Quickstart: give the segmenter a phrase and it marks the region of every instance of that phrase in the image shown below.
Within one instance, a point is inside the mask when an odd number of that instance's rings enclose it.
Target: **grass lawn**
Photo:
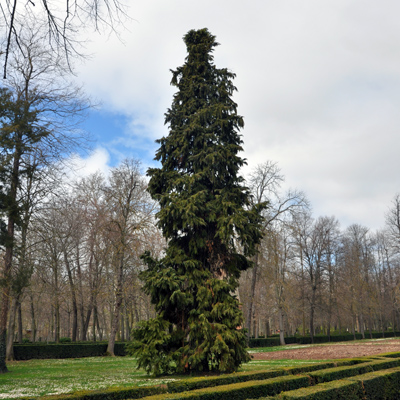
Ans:
[[[36,360],[8,362],[9,373],[0,375],[0,399],[14,399],[25,396],[40,396],[73,392],[79,390],[91,390],[105,388],[114,386],[123,387],[141,386],[159,384],[183,378],[178,376],[161,378],[151,378],[144,371],[136,370],[136,360],[131,357],[95,357],[91,358],[52,360]],[[248,371],[272,369],[289,366],[308,364],[321,361],[289,360],[277,360],[267,361],[252,361],[242,366],[241,371]]]

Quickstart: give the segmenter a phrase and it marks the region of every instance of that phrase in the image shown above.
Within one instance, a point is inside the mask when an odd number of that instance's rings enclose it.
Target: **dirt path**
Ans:
[[[386,339],[384,340],[373,340],[354,343],[350,342],[348,344],[343,342],[339,344],[303,345],[293,345],[293,349],[278,351],[258,353],[253,353],[253,360],[266,360],[289,359],[334,359],[349,358],[373,355],[389,352],[393,352],[400,351],[400,339]]]

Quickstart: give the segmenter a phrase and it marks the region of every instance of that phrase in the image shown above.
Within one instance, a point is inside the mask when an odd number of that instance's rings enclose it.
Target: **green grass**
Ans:
[[[149,377],[144,371],[136,370],[136,360],[131,357],[94,357],[90,358],[55,360],[42,360],[16,361],[7,363],[10,373],[0,375],[0,399],[14,399],[25,396],[40,396],[73,392],[79,390],[91,390],[112,387],[127,387],[152,385],[166,383],[167,381],[181,379],[180,376],[156,378]],[[301,365],[320,362],[321,361],[297,360],[262,360],[260,361],[251,361],[243,366],[239,371],[250,371],[274,369],[282,367]]]
[[[116,386],[121,387],[143,386],[163,383],[173,378],[158,379],[150,378],[142,371],[136,369],[135,359],[128,357],[94,357],[90,358],[57,360],[36,360],[11,362],[7,363],[10,373],[0,375],[0,399],[8,399],[26,396],[38,396],[73,392],[79,390],[91,390]]]

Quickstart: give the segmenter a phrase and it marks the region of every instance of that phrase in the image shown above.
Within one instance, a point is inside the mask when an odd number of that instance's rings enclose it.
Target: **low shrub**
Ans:
[[[46,359],[78,358],[104,356],[106,353],[107,347],[107,343],[89,343],[82,342],[78,343],[46,344],[14,344],[14,354],[15,360]],[[126,356],[125,347],[125,343],[116,343],[114,349],[115,356]]]
[[[301,388],[293,391],[284,392],[272,399],[279,400],[291,400],[300,399],[307,400],[305,399],[314,400],[358,400],[363,399],[363,391],[361,385],[356,382],[340,380],[342,381],[336,381],[324,383],[319,385],[305,388]],[[257,400],[265,400],[268,398],[261,398]]]
[[[167,384],[168,388],[168,392],[176,393],[209,387],[213,387],[255,380],[264,380],[288,374],[285,370],[281,369],[280,370],[276,370],[256,372],[245,372],[235,373],[227,375],[204,377],[183,379],[183,380],[171,382]]]
[[[400,365],[400,358],[395,360],[379,360],[348,366],[344,366],[311,372],[309,374],[313,381],[313,384],[316,384],[335,380],[347,378],[352,376],[364,374],[378,370],[396,367]]]
[[[40,400],[114,400],[133,399],[137,399],[162,393],[166,393],[166,387],[156,386],[150,386],[148,387],[120,388],[113,388],[91,391],[80,391],[70,394],[53,395],[49,396],[40,397]],[[35,400],[28,397],[20,398],[18,400]]]
[[[372,400],[385,399],[394,399],[399,398],[400,388],[400,371],[398,368],[382,370],[371,373],[353,377],[348,379],[348,381],[357,381],[363,389],[365,397]]]
[[[148,397],[146,400],[190,400],[194,399],[199,400],[219,400],[223,399],[236,400],[244,400],[252,398],[258,398],[262,396],[273,396],[283,391],[287,391],[310,385],[309,377],[305,376],[282,376],[280,377],[259,381],[251,381],[215,387],[210,387],[187,392],[162,394]]]

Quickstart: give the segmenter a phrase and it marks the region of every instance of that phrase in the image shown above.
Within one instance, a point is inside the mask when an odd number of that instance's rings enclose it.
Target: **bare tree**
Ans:
[[[7,222],[7,231],[4,244],[5,250],[3,274],[6,283],[3,290],[0,317],[0,372],[6,372],[5,357],[6,333],[11,280],[11,272],[14,253],[15,229],[21,222],[21,205],[18,200],[21,189],[21,178],[25,175],[37,175],[43,166],[48,165],[68,153],[80,140],[75,134],[75,124],[78,118],[89,107],[78,90],[67,82],[64,68],[60,59],[49,54],[45,46],[45,39],[40,30],[30,30],[20,37],[18,48],[13,47],[10,51],[13,57],[10,62],[13,66],[13,71],[7,88],[1,88],[0,99],[0,117],[1,121],[0,136],[1,147],[0,162],[0,171],[3,183],[2,194],[8,205],[5,211],[5,218]],[[26,165],[28,159],[36,160],[33,164]],[[66,123],[70,118],[74,123]]]
[[[322,287],[324,274],[332,261],[332,244],[339,232],[339,222],[333,217],[320,217],[314,221],[309,215],[303,214],[303,217],[295,219],[294,232],[301,255],[307,277],[308,285],[308,299],[310,310],[310,316],[309,323],[311,340],[314,341],[314,322],[317,303],[317,296]]]
[[[290,190],[283,194],[281,187],[284,181],[284,177],[276,162],[268,161],[258,165],[250,175],[248,183],[253,196],[253,200],[255,204],[267,203],[268,205],[263,214],[264,219],[263,228],[264,234],[268,235],[269,226],[275,221],[279,221],[286,215],[308,207],[308,202],[305,196],[302,192],[295,190]],[[253,268],[251,274],[251,283],[246,312],[246,327],[248,331],[248,335],[250,335],[251,327],[254,311],[254,303],[256,284],[259,272],[259,253],[256,253],[253,262]]]
[[[108,212],[109,223],[108,227],[113,249],[112,263],[115,271],[115,298],[112,316],[111,330],[108,343],[107,352],[114,356],[114,349],[115,339],[118,328],[121,308],[123,300],[124,282],[124,277],[129,266],[135,259],[135,250],[138,246],[139,232],[145,229],[148,224],[153,222],[154,204],[150,199],[147,189],[147,185],[139,170],[139,165],[138,161],[132,160],[125,160],[119,167],[112,169],[109,183],[104,189]]]
[[[116,31],[117,26],[121,25],[127,16],[123,2],[119,0],[77,0],[73,1],[67,0],[60,1],[48,0],[43,0],[23,2],[16,0],[5,0],[0,3],[0,11],[3,22],[0,26],[2,40],[0,50],[0,56],[4,57],[3,66],[3,76],[5,80],[8,76],[7,69],[11,55],[12,47],[20,47],[21,40],[31,28],[39,19],[46,28],[45,32],[47,41],[53,54],[57,54],[63,57],[69,65],[70,56],[83,56],[81,51],[83,43],[82,34],[89,26],[100,32],[105,30]]]

